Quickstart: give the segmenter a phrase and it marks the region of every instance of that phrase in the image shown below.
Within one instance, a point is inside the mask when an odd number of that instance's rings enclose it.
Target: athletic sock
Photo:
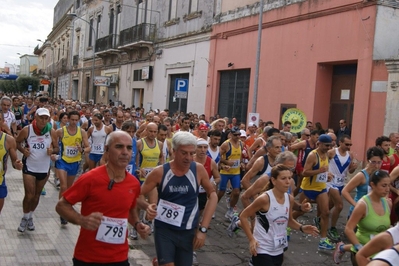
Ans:
[[[23,214],[23,218],[28,219],[29,219],[30,211],[29,213],[25,213]]]

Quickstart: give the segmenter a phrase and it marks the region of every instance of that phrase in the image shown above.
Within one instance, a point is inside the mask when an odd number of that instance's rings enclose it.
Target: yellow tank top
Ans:
[[[68,131],[66,126],[65,126],[61,129],[63,129],[63,136],[61,140],[62,148],[62,158],[65,162],[69,163],[80,162],[81,160],[81,152],[78,151],[77,145],[81,146],[82,140],[81,127],[77,127],[77,131],[75,135],[70,135]]]
[[[230,141],[231,140],[227,140],[224,142],[228,142],[230,149],[223,157],[227,160],[233,160],[235,165],[231,166],[229,171],[223,170],[220,171],[220,174],[235,175],[240,174],[240,165],[242,153],[242,145],[240,141],[239,144],[238,148],[235,148]]]
[[[144,137],[142,140],[142,148],[140,152],[140,162],[139,166],[146,169],[150,168],[154,168],[158,165],[161,152],[161,151],[158,144],[158,140],[155,140],[155,146],[150,148],[145,139]]]
[[[326,189],[326,184],[328,177],[328,172],[324,172],[313,176],[303,178],[301,186],[301,189],[306,190],[323,191],[321,190]],[[328,167],[329,163],[328,162],[328,156],[326,156],[322,161],[316,149],[310,152],[315,153],[317,160],[317,161],[316,165],[311,169],[315,170],[319,169],[324,166]]]
[[[0,184],[2,184],[4,180],[4,176],[6,171],[7,166],[7,162],[8,154],[6,144],[6,136],[7,134],[3,132],[1,132],[0,141],[0,162]]]

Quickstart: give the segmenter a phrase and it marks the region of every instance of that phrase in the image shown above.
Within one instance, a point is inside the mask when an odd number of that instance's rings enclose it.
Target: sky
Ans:
[[[53,22],[53,10],[58,1],[59,0],[1,0],[0,17],[0,67],[5,67],[5,62],[18,65],[20,64],[20,56],[16,53],[25,54],[33,54],[34,47],[42,44],[36,40],[40,39],[44,41],[51,31]]]

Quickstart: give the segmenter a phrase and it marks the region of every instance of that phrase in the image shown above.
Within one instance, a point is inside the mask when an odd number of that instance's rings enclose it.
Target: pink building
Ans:
[[[264,6],[262,39],[257,110],[263,120],[270,120],[281,126],[281,115],[286,108],[295,107],[301,109],[313,123],[320,121],[324,128],[338,129],[340,119],[346,119],[352,131],[354,150],[358,158],[362,159],[366,148],[373,145],[376,138],[383,134],[387,102],[388,76],[385,59],[398,57],[399,32],[397,28],[399,17],[398,4],[393,1],[386,1],[382,4],[378,4],[374,1],[348,0],[307,0],[305,1],[274,1]],[[220,23],[214,25],[211,38],[210,59],[206,105],[207,116],[218,113],[222,116],[234,116],[245,120],[253,102],[258,26],[259,2],[233,11],[220,13]]]

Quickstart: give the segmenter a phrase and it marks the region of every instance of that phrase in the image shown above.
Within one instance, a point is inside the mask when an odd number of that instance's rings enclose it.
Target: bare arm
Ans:
[[[165,162],[164,160],[166,159],[164,158],[162,150],[163,150],[163,143],[160,142],[161,141],[155,140],[158,141],[158,143],[160,151],[159,160],[159,165],[163,165]]]
[[[83,130],[82,132],[81,130],[82,136],[82,141],[85,148],[84,149],[85,153],[90,153],[91,149],[91,147],[88,140],[87,133]]]
[[[265,148],[260,148],[262,149],[258,149],[255,154],[251,158],[246,166],[246,170],[249,170],[253,165],[258,158],[264,155],[266,155],[267,152],[266,152]]]
[[[163,166],[159,166],[155,168],[154,169],[154,170],[150,172],[146,178],[145,182],[142,184],[141,189],[141,195],[146,195],[159,185],[161,181],[163,173]]]
[[[246,207],[250,205],[251,201],[251,199],[255,199],[262,190],[264,190],[264,189],[266,185],[269,181],[269,176],[265,175],[263,175],[260,177],[246,190],[244,192],[241,196],[241,201],[244,207]]]
[[[214,179],[214,181],[216,184],[217,186],[220,183],[221,179],[217,164],[216,163],[214,160],[211,160],[211,169],[212,175]]]
[[[342,196],[353,206],[357,205],[356,204],[356,203],[350,194],[354,189],[365,182],[365,178],[363,173],[362,172],[358,172],[347,184],[342,191]]]
[[[362,248],[357,252],[356,256],[356,260],[359,266],[363,266],[367,265],[368,262],[369,264],[369,257],[383,250],[388,249],[394,245],[392,237],[390,233],[386,232],[382,232],[373,238]]]
[[[242,185],[244,189],[248,189],[251,185],[250,181],[251,181],[252,178],[256,176],[256,175],[263,167],[265,162],[263,157],[259,157],[255,162],[252,168],[246,173],[241,181],[241,185]]]
[[[328,171],[328,167],[325,167],[325,166],[315,170],[313,170],[313,167],[316,165],[317,161],[316,155],[314,153],[310,153],[307,158],[305,163],[303,172],[303,176],[307,176],[307,177],[315,175]]]
[[[303,140],[299,142],[291,145],[289,146],[289,150],[292,151],[303,149],[307,148],[306,147],[306,140]]]
[[[261,138],[257,138],[259,139],[256,139],[254,143],[249,147],[247,151],[248,151],[248,157],[251,158],[252,156],[253,151],[255,151],[260,147],[262,146],[262,142]]]
[[[76,212],[72,205],[63,197],[62,196],[56,206],[56,210],[58,214],[69,222],[80,226],[88,230],[92,230],[93,231],[97,229],[101,223],[102,215],[103,217],[102,213],[96,212],[89,214],[91,215],[85,216],[81,215],[80,213]]]
[[[23,164],[22,164],[21,160],[18,160],[16,149],[16,143],[15,139],[11,136],[7,135],[6,138],[8,151],[10,156],[13,168],[14,168],[18,170],[22,170],[22,168]]]

